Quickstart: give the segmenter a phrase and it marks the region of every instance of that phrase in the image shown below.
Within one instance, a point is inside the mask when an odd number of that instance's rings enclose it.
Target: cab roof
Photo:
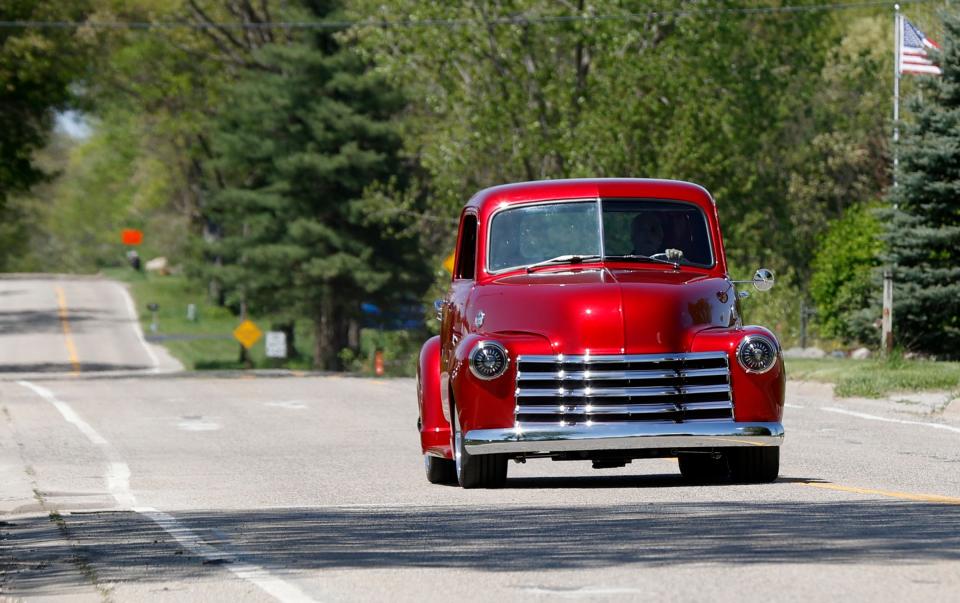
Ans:
[[[495,186],[480,191],[473,196],[465,207],[476,209],[478,213],[485,214],[505,204],[509,205],[563,199],[588,198],[640,198],[681,200],[697,203],[709,212],[715,203],[709,192],[702,186],[692,183],[674,180],[613,178],[595,178],[533,181]]]

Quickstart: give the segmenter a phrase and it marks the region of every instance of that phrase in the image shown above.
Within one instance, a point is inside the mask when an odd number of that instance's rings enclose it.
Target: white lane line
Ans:
[[[785,403],[784,406],[788,408],[803,409],[806,407],[801,405],[790,403]]]
[[[136,506],[136,499],[129,486],[130,470],[126,463],[118,460],[118,455],[106,440],[76,413],[69,404],[58,399],[50,390],[21,379],[18,384],[32,391],[52,404],[68,422],[72,423],[94,444],[100,446],[109,461],[106,473],[107,488],[119,505],[150,519],[192,553],[207,560],[224,563],[223,567],[238,577],[251,583],[283,603],[303,603],[315,601],[297,586],[272,574],[260,566],[243,562],[235,562],[233,556],[223,552],[203,541],[201,537],[172,516],[154,508]]]
[[[185,548],[196,555],[212,561],[221,561],[225,563],[224,567],[239,577],[253,583],[280,601],[293,603],[310,602],[315,601],[296,586],[277,577],[260,567],[249,563],[237,562],[233,556],[217,549],[204,541],[195,533],[168,514],[151,507],[133,507],[134,511],[151,519]]]
[[[122,285],[118,283],[115,285],[121,290],[121,294],[125,301],[130,316],[132,320],[135,333],[142,346],[146,351],[150,358],[152,365],[149,372],[160,373],[160,362],[154,351],[150,345],[145,339],[140,321],[131,296],[128,290]]]
[[[119,505],[124,508],[132,508],[136,503],[135,498],[129,486],[130,470],[127,464],[122,462],[110,462],[107,474],[107,485],[109,490]]]
[[[960,433],[960,428],[938,423],[923,422],[889,418],[857,412],[835,407],[822,407],[827,411],[852,416],[864,419],[900,424],[920,426]]]
[[[52,404],[60,413],[66,421],[76,426],[94,445],[101,446],[109,446],[108,442],[86,422],[79,417],[68,404],[57,399],[51,391],[45,388],[26,381],[21,380],[16,382],[22,386],[29,389]]]

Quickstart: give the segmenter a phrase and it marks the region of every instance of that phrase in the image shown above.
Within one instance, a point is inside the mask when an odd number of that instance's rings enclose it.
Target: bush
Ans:
[[[346,347],[340,353],[340,357],[346,370],[366,374],[375,374],[375,354],[377,350],[383,351],[385,376],[415,377],[420,348],[429,336],[426,332],[419,330],[392,330],[386,331],[369,328],[360,330],[360,348],[356,352]]]
[[[861,343],[876,345],[879,340],[879,334],[874,324],[876,317],[871,310],[872,303],[880,294],[880,286],[875,274],[882,248],[880,223],[876,216],[876,204],[851,206],[842,217],[831,224],[822,239],[812,264],[813,270],[810,291],[817,306],[817,320],[825,336],[838,338],[847,343]]]

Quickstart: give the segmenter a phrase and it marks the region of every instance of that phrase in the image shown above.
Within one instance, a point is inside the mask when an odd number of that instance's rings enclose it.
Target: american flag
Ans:
[[[928,48],[939,49],[939,45],[929,39],[905,17],[900,17],[900,39],[898,63],[899,73],[929,74],[942,75],[941,69],[930,60],[927,50]]]

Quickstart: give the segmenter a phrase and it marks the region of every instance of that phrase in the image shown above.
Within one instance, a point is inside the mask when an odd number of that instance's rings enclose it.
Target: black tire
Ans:
[[[508,458],[503,454],[471,455],[466,451],[462,437],[458,437],[460,433],[459,421],[455,409],[451,403],[451,412],[453,416],[452,429],[453,442],[452,443],[455,454],[455,470],[457,481],[461,487],[466,489],[479,488],[498,488],[503,486],[506,480],[508,467]]]
[[[688,481],[699,484],[717,483],[726,480],[730,474],[726,458],[714,458],[712,454],[706,453],[679,453],[678,462],[681,474]]]
[[[779,447],[752,447],[748,448],[738,448],[729,450],[727,454],[732,481],[740,483],[767,483],[775,481],[779,472]]]
[[[426,476],[428,481],[433,484],[452,484],[457,482],[457,477],[455,461],[430,455],[424,455],[424,460]]]

